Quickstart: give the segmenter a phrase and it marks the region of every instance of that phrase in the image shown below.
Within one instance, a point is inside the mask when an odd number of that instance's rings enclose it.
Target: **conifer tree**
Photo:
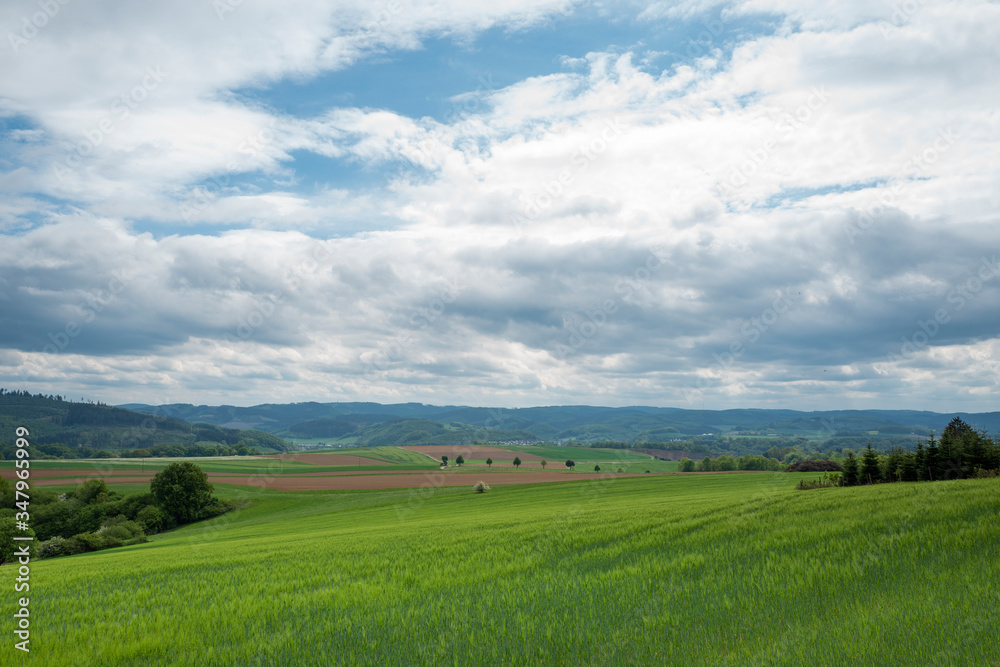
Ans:
[[[922,442],[918,442],[916,452],[914,457],[916,467],[917,481],[925,481],[928,479],[927,472],[927,454]]]
[[[930,481],[936,481],[943,478],[942,467],[940,454],[937,443],[932,433],[931,437],[928,443],[926,454],[926,479]]]
[[[853,452],[848,452],[847,458],[843,466],[843,473],[842,482],[843,486],[853,486],[858,485],[858,462]]]
[[[887,482],[893,482],[900,481],[900,469],[902,462],[903,456],[901,451],[893,446],[886,460],[886,464],[885,469],[882,473],[883,480]]]
[[[899,480],[905,482],[913,482],[918,481],[918,473],[917,458],[915,454],[911,453],[904,453],[902,457],[899,469]]]
[[[873,449],[870,442],[868,444],[865,453],[862,458],[860,472],[860,482],[863,484],[872,484],[879,483],[882,478],[879,463],[879,457]]]

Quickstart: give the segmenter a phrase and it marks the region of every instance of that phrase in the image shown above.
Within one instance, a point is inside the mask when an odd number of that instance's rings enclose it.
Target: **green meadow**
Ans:
[[[249,501],[248,508],[154,537],[146,544],[32,563],[31,576],[31,655],[14,652],[10,633],[3,664],[62,665],[248,665],[411,664],[888,665],[993,665],[1000,661],[1000,638],[995,623],[1000,603],[1000,479],[795,491],[794,485],[809,474],[755,473],[642,477],[496,487],[484,495],[462,488],[350,492],[282,492],[216,485],[217,495]],[[9,620],[14,607],[13,566],[0,567],[4,581],[3,614]]]

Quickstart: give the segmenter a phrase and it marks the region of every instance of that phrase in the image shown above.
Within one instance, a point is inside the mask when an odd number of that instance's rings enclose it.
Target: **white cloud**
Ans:
[[[987,66],[1000,56],[1000,9],[990,3],[927,3],[893,24],[891,3],[790,3],[760,0],[727,6],[725,15],[771,13],[788,19],[777,32],[745,40],[724,60],[719,53],[652,73],[639,53],[595,52],[563,62],[563,68],[475,96],[484,104],[441,122],[382,109],[336,108],[308,117],[248,106],[225,92],[234,88],[343,68],[370,54],[417,47],[426,35],[470,36],[492,25],[521,31],[569,8],[566,3],[506,3],[501,7],[457,1],[430,5],[405,3],[384,15],[364,3],[270,5],[246,3],[220,21],[204,3],[168,9],[120,7],[100,23],[71,4],[9,61],[2,107],[28,116],[39,129],[14,130],[3,140],[19,163],[2,162],[0,229],[11,230],[0,247],[0,293],[7,323],[0,341],[0,364],[35,381],[126,399],[119,386],[146,386],[147,400],[271,400],[276,380],[291,399],[359,398],[519,404],[567,402],[819,406],[890,407],[987,407],[1000,281],[988,282],[959,312],[947,297],[1000,242],[996,224],[997,89]],[[294,156],[303,151],[374,169],[403,165],[387,185],[354,188],[327,182],[309,193],[298,190]],[[896,366],[886,362],[900,340],[942,306],[955,317],[926,349]],[[651,21],[702,16],[714,3],[673,3],[642,15]],[[163,238],[135,231],[129,220],[174,221]],[[187,233],[188,225],[243,226],[212,237]],[[75,153],[81,163],[59,179],[50,166]],[[746,348],[729,366],[718,362],[736,342]],[[119,119],[110,104],[114,97],[136,107]],[[780,294],[796,302],[787,312],[769,312]],[[127,277],[121,293],[111,293],[116,270]],[[18,10],[7,7],[0,24],[18,20]],[[59,346],[69,322],[82,328]],[[162,82],[145,68],[160,66]]]

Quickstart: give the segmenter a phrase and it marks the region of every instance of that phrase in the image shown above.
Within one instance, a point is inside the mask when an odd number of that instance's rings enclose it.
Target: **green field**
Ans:
[[[3,664],[76,665],[579,664],[831,665],[850,664],[998,664],[1000,645],[994,619],[1000,609],[1000,479],[794,491],[799,474],[761,473],[626,478],[497,488],[481,496],[459,489],[291,493],[217,486],[220,495],[252,500],[249,508],[152,538],[148,544],[33,563],[31,572],[32,654],[14,659]],[[6,582],[2,613],[10,620],[15,596]],[[0,567],[0,578],[13,582],[14,568]]]
[[[81,459],[32,461],[32,468],[43,470],[91,470],[95,472],[157,472],[172,463],[180,461],[192,461],[207,472],[251,474],[265,472],[272,474],[312,472],[334,472],[364,470],[390,472],[395,468],[411,470],[433,470],[438,468],[428,457],[416,452],[396,447],[371,447],[346,449],[327,452],[295,452],[299,454],[332,454],[350,457],[358,462],[354,465],[325,465],[280,459],[251,457],[195,457],[132,459]]]
[[[542,445],[523,445],[519,446],[500,446],[511,453],[511,459],[518,453],[532,454],[548,459],[550,469],[564,469],[565,460],[571,459],[576,463],[575,470],[583,472],[590,472],[595,464],[601,465],[602,472],[614,472],[620,467],[627,473],[658,472],[677,472],[677,462],[660,460],[649,455],[628,450]],[[496,461],[495,466],[510,466],[509,461]]]

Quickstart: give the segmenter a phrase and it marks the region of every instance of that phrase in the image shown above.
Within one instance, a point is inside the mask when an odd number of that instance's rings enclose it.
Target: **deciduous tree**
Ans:
[[[179,523],[185,523],[195,520],[212,500],[213,485],[209,483],[205,472],[198,466],[190,462],[170,463],[150,481],[150,489],[156,504]]]

